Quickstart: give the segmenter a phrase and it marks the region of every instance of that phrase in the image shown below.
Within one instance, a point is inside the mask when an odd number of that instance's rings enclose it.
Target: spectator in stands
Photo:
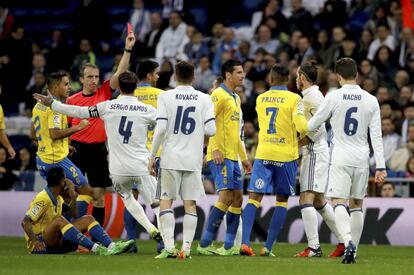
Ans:
[[[171,14],[175,11],[180,13],[184,12],[184,4],[185,0],[162,0],[163,7],[162,11],[162,15],[164,19],[166,19],[170,18]]]
[[[209,39],[208,37],[208,44],[213,57],[216,52],[223,39],[225,28],[225,26],[221,23],[215,23],[213,26],[211,31],[212,35]]]
[[[46,92],[45,88],[46,80],[46,76],[41,72],[36,72],[34,76],[34,85],[28,90],[27,91],[25,98],[26,98],[25,102],[25,106],[24,108],[25,110],[24,115],[28,117],[31,117],[31,111],[36,103],[36,102],[32,97],[34,93],[44,93]]]
[[[0,147],[0,190],[9,190],[12,188],[16,181],[17,177],[12,173],[13,167],[13,165],[7,159],[7,152],[5,148],[4,147]]]
[[[198,64],[202,56],[208,56],[209,54],[209,49],[207,43],[203,40],[203,36],[201,32],[196,31],[193,35],[192,33],[191,41],[187,43],[184,47],[184,52],[187,58],[187,60],[195,64]]]
[[[251,57],[253,57],[256,51],[260,48],[264,49],[268,53],[275,54],[278,50],[281,45],[280,41],[276,40],[277,39],[272,39],[271,35],[271,31],[269,27],[267,25],[263,24],[258,27],[257,35],[256,39],[251,42],[250,53]]]
[[[396,150],[392,156],[389,162],[389,167],[392,171],[397,172],[406,171],[406,165],[408,160],[414,153],[414,125],[410,125],[408,126],[408,130],[407,141],[399,148],[401,149]]]
[[[391,95],[389,90],[387,86],[379,86],[376,93],[376,97],[379,103],[380,104],[387,101],[391,100]]]
[[[212,84],[216,78],[216,75],[212,72],[211,67],[211,63],[208,56],[201,56],[197,67],[195,71],[195,80],[193,83],[194,88],[205,93],[208,93],[208,91],[211,87]]]
[[[400,126],[400,124],[398,120],[401,118],[401,112],[399,111],[399,107],[397,103],[396,105],[396,102],[392,100],[391,100],[381,103],[380,106],[381,118],[390,118],[393,122],[395,126]],[[396,129],[400,129],[400,127],[396,127]],[[398,144],[401,145],[401,144],[402,143]]]
[[[361,39],[360,37],[358,52],[361,57],[362,58],[366,58],[368,54],[369,47],[373,40],[373,36],[372,32],[368,30],[364,30],[363,32],[362,30]]]
[[[243,63],[249,59],[250,59],[250,50],[251,46],[249,42],[245,40],[241,40],[238,46],[238,49],[236,54],[237,58],[238,59]]]
[[[364,78],[369,78],[373,79],[375,83],[378,83],[379,81],[378,72],[376,68],[376,67],[373,66],[372,62],[368,59],[364,59],[360,62],[359,69],[358,78],[358,82],[361,83]]]
[[[292,14],[288,20],[289,24],[290,32],[292,33],[297,30],[299,30],[303,33],[309,36],[313,34],[313,25],[314,21],[312,16],[308,11],[303,8],[302,4],[302,0],[293,0],[291,1],[292,7]]]
[[[330,43],[328,35],[328,33],[326,30],[322,30],[318,32],[316,44],[314,42],[314,47],[316,51],[316,56],[318,63],[320,63],[328,66],[331,64],[325,64],[326,61],[327,63],[327,60],[330,60],[330,50],[329,52]]]
[[[150,31],[151,27],[150,13],[144,6],[144,1],[142,0],[133,0],[133,8],[130,14],[129,21],[129,22],[132,26],[133,31],[138,42],[139,41],[144,41],[147,34]],[[123,32],[126,33],[126,30]]]
[[[391,26],[392,31],[393,30],[395,29],[395,21],[389,16],[389,12],[388,11],[384,5],[379,5],[376,9],[374,15],[372,19],[366,22],[364,28],[371,31],[372,33],[376,33],[377,29],[378,31],[378,26],[383,25],[385,24],[389,30]]]
[[[403,85],[400,89],[399,96],[399,98],[398,96],[400,106],[402,107],[406,105],[411,101],[413,101],[413,89],[411,85]]]
[[[380,46],[386,46],[392,51],[396,50],[397,42],[390,32],[389,25],[384,22],[380,22],[376,28],[376,31],[377,37],[370,45],[367,56],[368,59],[373,60],[379,50]]]
[[[412,29],[408,27],[404,28],[401,34],[401,37],[398,49],[398,62],[400,66],[400,67],[404,68],[407,64],[408,63],[408,59],[410,56],[408,50],[410,43],[410,41],[414,38],[414,34]]]
[[[361,59],[360,56],[357,51],[356,46],[357,46],[355,41],[352,37],[348,35],[342,42],[340,47],[339,50],[339,54],[338,59],[346,57],[351,58],[355,60],[357,64],[359,64]]]
[[[32,73],[26,88],[27,91],[31,89],[34,85],[35,87],[35,77],[37,73],[42,73],[40,74],[46,75],[47,74],[46,63],[46,59],[44,55],[40,53],[41,54],[34,54],[32,60]]]
[[[414,124],[414,102],[409,102],[404,108],[404,112],[403,110],[404,116],[404,120],[402,125],[401,134],[401,144],[405,144],[407,142],[408,130],[409,125]]]
[[[410,76],[406,70],[399,70],[395,75],[394,79],[393,80],[394,85],[392,87],[394,93],[392,94],[396,97],[397,97],[402,87],[410,84]]]
[[[303,36],[299,39],[298,44],[297,51],[294,56],[294,57],[298,62],[298,64],[302,64],[305,62],[315,58],[315,52],[311,45],[309,41],[309,38],[305,36]]]
[[[341,26],[337,26],[332,29],[332,41],[331,45],[328,50],[329,52],[327,55],[325,60],[322,60],[325,67],[330,69],[338,58],[340,53],[340,48],[342,45],[343,40],[346,38],[346,33],[343,27]]]
[[[395,193],[395,185],[393,183],[389,182],[384,182],[381,187],[381,191],[380,196],[386,198],[398,197]]]
[[[382,118],[381,122],[382,128],[382,135],[383,133],[382,139],[384,150],[384,158],[386,163],[386,167],[389,167],[389,162],[391,159],[394,153],[400,146],[400,136],[396,133],[395,132],[395,126],[393,120],[390,118]],[[370,166],[375,169],[375,158],[372,156],[370,159]]]
[[[173,11],[170,16],[169,21],[169,27],[166,29],[164,31],[160,38],[160,40],[156,47],[156,58],[160,64],[166,59],[176,60],[181,58],[185,44],[189,43],[189,39],[186,34],[187,25],[182,19],[180,13]]]
[[[289,28],[288,27],[288,21],[281,11],[280,6],[280,1],[278,0],[269,0],[266,6],[263,11],[258,11],[253,14],[251,21],[251,27],[253,31],[254,32],[255,32],[258,26],[262,24],[267,24],[267,20],[270,18],[276,22],[277,22],[277,27],[280,32],[287,32]],[[271,33],[274,34],[274,32]]]
[[[35,175],[36,165],[29,148],[25,147],[24,147],[19,150],[19,163],[17,169],[19,173],[19,179],[23,186],[22,185],[22,190],[27,191],[34,191]]]
[[[14,17],[10,14],[9,15],[9,10],[5,5],[1,4],[0,5],[0,41],[6,37],[10,32],[14,21]]]
[[[76,55],[76,56],[71,67],[71,76],[73,81],[78,81],[79,79],[79,72],[84,64],[88,63],[95,64],[96,64],[96,56],[94,52],[92,51],[92,47],[91,43],[89,39],[82,39],[80,42],[79,49],[80,53]],[[72,86],[73,90],[77,90],[79,89],[75,89],[74,85],[72,83]]]
[[[346,5],[345,1],[341,0],[329,0],[324,3],[322,11],[314,18],[318,21],[321,26],[321,28],[326,30],[331,31],[333,27],[338,26],[344,26],[348,17]],[[317,1],[306,1],[309,2],[319,2]]]
[[[50,44],[47,45],[45,51],[48,67],[52,72],[62,70],[69,71],[71,65],[74,57],[73,49],[69,46],[67,38],[63,34],[62,30],[53,30],[51,39]]]
[[[227,52],[230,56],[230,58],[236,57],[236,53],[238,48],[238,44],[236,40],[235,41],[235,36],[234,31],[230,28],[225,28],[223,38],[220,44],[219,44],[214,56],[212,67],[215,74],[218,75],[221,73],[221,64],[223,64],[222,55]]]
[[[377,83],[374,79],[370,77],[365,77],[367,78],[362,79],[361,85],[362,89],[363,89],[368,92],[368,93],[373,94],[376,92],[377,87]]]
[[[26,37],[24,28],[21,25],[14,23],[10,33],[7,37],[0,41],[0,55],[3,59],[7,56],[8,61],[6,66],[2,67],[0,79],[3,85],[2,98],[3,107],[6,113],[17,113],[19,103],[24,101],[25,91],[26,86],[30,78],[32,65],[31,66],[32,56],[31,45]]]
[[[169,86],[170,80],[174,72],[172,62],[169,60],[164,60],[161,64],[159,74],[159,78],[157,82],[157,88],[165,90],[171,86]]]
[[[150,29],[143,40],[136,43],[134,47],[133,52],[131,59],[132,63],[132,67],[136,67],[136,63],[137,57],[155,57],[156,49],[157,45],[166,26],[164,24],[160,12],[153,12],[150,16]]]
[[[389,84],[393,82],[394,77],[397,72],[395,60],[393,57],[393,53],[390,48],[384,45],[379,47],[377,52],[376,53],[373,63],[377,69],[380,74],[379,75],[380,82],[384,82]]]

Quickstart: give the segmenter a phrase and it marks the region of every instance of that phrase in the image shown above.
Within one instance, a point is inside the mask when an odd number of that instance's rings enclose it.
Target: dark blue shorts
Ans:
[[[46,163],[42,161],[39,157],[36,157],[36,163],[41,177],[45,180],[46,180],[47,173],[50,169],[56,167],[62,167],[67,178],[73,182],[77,188],[81,187],[87,184],[88,183],[85,177],[78,167],[72,163],[72,161],[66,157],[61,161],[57,163],[51,164]]]
[[[228,160],[230,159],[224,159],[224,163],[220,165],[215,164],[214,161],[209,161],[208,164],[212,174],[214,180],[215,186],[217,192],[228,189],[233,190],[243,190],[243,187],[241,179],[241,173],[238,161]]]

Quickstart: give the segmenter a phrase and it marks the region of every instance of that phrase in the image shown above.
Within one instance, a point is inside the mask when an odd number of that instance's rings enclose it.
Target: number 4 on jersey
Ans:
[[[129,142],[129,138],[131,137],[132,133],[131,128],[132,130],[133,121],[127,121],[127,117],[122,115],[119,127],[119,131],[118,129],[120,135],[123,136],[123,142],[124,144],[128,144]]]

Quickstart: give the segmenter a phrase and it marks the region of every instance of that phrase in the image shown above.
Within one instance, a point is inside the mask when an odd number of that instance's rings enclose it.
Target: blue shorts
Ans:
[[[215,186],[217,192],[228,189],[235,190],[243,190],[243,185],[241,179],[241,173],[238,161],[228,160],[230,159],[224,159],[224,163],[220,165],[215,164],[214,161],[209,161],[208,164],[211,171]]]
[[[259,194],[270,193],[287,196],[291,196],[295,195],[296,176],[297,170],[297,161],[285,162],[270,161],[257,159],[254,162],[252,174],[250,182],[247,190],[250,192],[259,193]]]
[[[62,167],[67,178],[73,182],[77,188],[81,187],[87,184],[88,183],[85,177],[82,173],[80,169],[72,163],[72,161],[67,158],[67,157],[58,163],[50,164],[44,162],[38,157],[36,157],[36,163],[41,177],[45,180],[47,180],[46,175],[47,177],[47,173],[51,168],[58,167]]]

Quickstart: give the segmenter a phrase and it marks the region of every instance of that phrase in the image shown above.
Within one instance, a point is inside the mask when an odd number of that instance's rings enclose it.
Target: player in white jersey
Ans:
[[[134,198],[132,192],[132,184],[138,183],[138,189],[146,203],[151,204],[156,215],[159,216],[159,211],[158,202],[155,198],[156,186],[156,179],[149,175],[147,167],[148,163],[149,152],[146,147],[147,131],[148,125],[156,125],[156,108],[142,103],[133,95],[138,81],[136,76],[130,72],[124,72],[118,77],[121,95],[118,99],[105,101],[97,104],[96,106],[84,107],[63,104],[50,97],[35,94],[35,98],[42,104],[49,106],[55,111],[72,117],[83,118],[101,118],[104,122],[109,151],[109,170],[114,189],[119,193],[127,209],[155,240],[161,241],[161,236],[159,231],[148,219],[143,208]]]
[[[327,141],[327,135],[324,122],[319,129],[314,132],[309,132],[305,138],[300,141],[302,152],[302,157],[300,169],[300,198],[301,212],[306,234],[308,241],[308,247],[294,256],[300,257],[322,257],[322,252],[319,241],[318,230],[318,222],[316,210],[319,212],[328,226],[338,239],[339,243],[336,248],[329,256],[332,257],[339,257],[343,255],[345,249],[342,238],[338,233],[335,224],[334,212],[332,206],[326,202],[324,194],[326,190],[328,181],[329,155],[329,149]],[[303,95],[304,113],[307,121],[316,113],[324,98],[317,85],[315,85],[318,74],[318,69],[315,62],[311,61],[300,66],[297,71],[296,85]]]
[[[335,71],[341,88],[328,94],[317,112],[310,120],[308,125],[309,131],[314,131],[330,118],[333,134],[331,146],[331,160],[330,164],[327,196],[333,199],[336,225],[345,242],[346,248],[342,263],[354,263],[356,251],[362,233],[364,218],[362,210],[363,199],[367,188],[369,173],[369,157],[370,151],[368,139],[369,133],[376,163],[375,183],[382,183],[386,175],[382,139],[379,103],[376,98],[360,88],[356,83],[357,69],[355,61],[350,58],[341,58],[335,64]],[[349,216],[346,203],[349,199]]]
[[[194,66],[190,63],[182,61],[175,64],[175,79],[178,85],[175,89],[162,93],[158,96],[157,123],[153,140],[151,156],[148,167],[152,175],[156,175],[155,164],[155,157],[161,144],[162,145],[159,181],[157,191],[157,196],[160,200],[160,229],[166,248],[156,258],[164,258],[175,257],[186,258],[190,257],[190,251],[197,224],[196,201],[205,196],[204,188],[202,183],[201,174],[203,155],[204,138],[215,134],[215,127],[214,106],[209,96],[196,90],[191,86],[194,79]],[[174,242],[174,234],[175,220],[173,211],[171,208],[173,200],[183,200],[185,212],[183,220],[183,243],[181,253],[176,250]]]

